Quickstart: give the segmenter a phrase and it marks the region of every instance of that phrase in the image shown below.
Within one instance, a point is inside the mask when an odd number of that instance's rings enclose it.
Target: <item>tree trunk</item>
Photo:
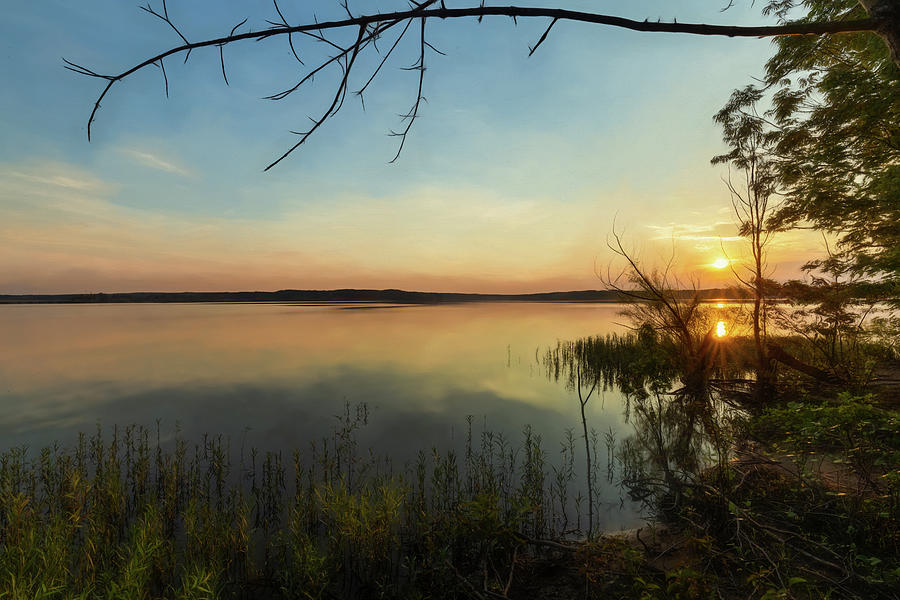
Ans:
[[[895,65],[900,69],[900,2],[896,0],[859,0],[859,2],[873,19],[878,23],[876,31],[883,39],[889,48]]]
[[[797,371],[805,374],[823,383],[834,384],[840,383],[840,380],[834,375],[817,367],[805,363],[792,355],[776,344],[769,342],[768,347],[769,357]]]

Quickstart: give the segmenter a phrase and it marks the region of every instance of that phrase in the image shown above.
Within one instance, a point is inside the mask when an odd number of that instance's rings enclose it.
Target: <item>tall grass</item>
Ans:
[[[80,436],[74,448],[49,447],[32,456],[25,448],[12,448],[0,455],[0,598],[170,598],[263,597],[288,598],[356,597],[467,597],[473,587],[503,592],[517,552],[531,540],[579,535],[582,504],[571,497],[579,485],[574,466],[574,440],[570,431],[553,466],[539,436],[528,426],[516,445],[495,431],[474,432],[470,417],[463,452],[435,449],[420,452],[416,461],[404,470],[359,448],[355,434],[369,420],[367,407],[347,405],[330,435],[290,454],[231,448],[228,438],[207,435],[191,445],[176,432],[174,442],[161,443],[160,428],[132,426]]]

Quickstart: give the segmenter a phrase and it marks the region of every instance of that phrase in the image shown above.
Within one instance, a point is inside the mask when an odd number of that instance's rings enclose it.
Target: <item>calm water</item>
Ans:
[[[518,442],[527,423],[541,434],[551,462],[555,461],[566,429],[579,427],[577,397],[560,383],[547,380],[535,353],[562,340],[620,330],[615,305],[502,303],[425,306],[218,304],[0,305],[0,446],[27,445],[33,448],[56,441],[71,446],[80,431],[133,423],[154,426],[158,418],[163,432],[172,435],[177,423],[186,439],[198,439],[203,433],[224,434],[249,446],[275,450],[301,447],[329,432],[346,402],[368,404],[371,415],[359,441],[401,462],[411,459],[419,449],[454,446],[465,437],[466,415],[473,415],[479,432],[484,426]],[[623,398],[613,391],[591,400],[588,424],[602,434],[612,429],[620,439],[632,431],[624,418]],[[637,518],[634,506],[620,503],[621,491],[611,485],[604,497],[609,507],[604,521],[607,528],[631,527]]]

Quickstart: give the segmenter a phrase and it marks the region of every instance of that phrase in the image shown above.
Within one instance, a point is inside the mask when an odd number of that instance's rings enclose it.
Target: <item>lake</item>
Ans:
[[[80,433],[134,423],[156,428],[157,419],[166,440],[178,429],[186,440],[199,440],[204,433],[225,435],[236,444],[268,450],[290,450],[330,433],[346,404],[369,406],[369,422],[359,433],[359,444],[402,464],[413,459],[420,449],[458,447],[467,433],[466,417],[471,414],[475,436],[487,428],[518,444],[527,424],[541,435],[550,464],[557,458],[566,429],[574,428],[582,450],[577,394],[548,379],[536,355],[558,341],[621,330],[617,305],[561,303],[476,303],[447,305],[297,304],[194,304],[1,305],[0,310],[0,445],[35,448],[55,442],[71,447]],[[618,392],[608,391],[593,398],[588,407],[589,425],[602,435],[612,430],[619,440],[632,431],[624,415],[624,400]],[[638,508],[612,483],[604,489],[601,525],[607,529],[630,527],[639,521]]]

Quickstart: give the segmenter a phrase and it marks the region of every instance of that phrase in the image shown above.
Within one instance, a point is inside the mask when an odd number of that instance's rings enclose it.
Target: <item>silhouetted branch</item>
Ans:
[[[185,53],[185,63],[193,50],[206,47],[219,47],[223,79],[227,82],[223,50],[224,46],[246,40],[261,41],[283,35],[287,36],[292,55],[300,64],[304,64],[294,46],[292,35],[297,33],[331,45],[339,52],[305,75],[295,86],[267,98],[277,100],[285,98],[328,66],[337,62],[344,70],[332,105],[299,142],[266,169],[271,168],[301,144],[327,119],[334,115],[347,91],[349,72],[357,57],[370,43],[374,46],[380,35],[405,20],[405,27],[372,75],[357,93],[360,98],[392,53],[413,20],[419,20],[422,28],[418,62],[411,68],[419,71],[418,92],[412,109],[401,118],[407,123],[403,131],[391,133],[401,138],[400,149],[391,162],[397,159],[412,125],[419,113],[424,77],[424,59],[426,47],[442,54],[424,38],[425,26],[428,19],[449,19],[473,17],[499,16],[511,18],[516,22],[519,17],[552,19],[550,24],[538,41],[530,50],[529,56],[542,44],[557,21],[567,20],[627,29],[639,32],[672,33],[736,37],[766,37],[790,35],[816,35],[866,31],[879,33],[883,23],[877,18],[825,23],[794,23],[771,26],[737,26],[639,21],[609,15],[547,7],[487,6],[482,2],[479,6],[464,8],[447,8],[442,1],[435,7],[437,0],[412,3],[413,7],[402,11],[354,16],[346,0],[339,2],[349,18],[324,22],[318,22],[290,25],[277,2],[272,0],[280,21],[267,21],[272,27],[263,31],[235,33],[240,24],[226,36],[191,43],[169,17],[166,2],[162,1],[162,13],[158,12],[149,4],[139,8],[163,21],[181,38],[183,44],[166,50],[115,75],[103,75],[66,60],[65,68],[80,74],[106,80],[107,84],[95,102],[88,120],[88,139],[91,139],[92,126],[102,101],[113,85],[150,65],[162,66],[163,60],[176,54]],[[345,49],[328,39],[324,32],[358,27],[357,41]]]
[[[63,62],[65,63],[64,68],[79,74],[91,77],[103,79],[110,81],[112,81],[116,78],[113,76],[101,75],[81,65],[79,65],[63,58]]]
[[[167,99],[169,95],[169,90],[167,77],[166,72],[164,66],[163,60],[161,59],[158,64],[164,78],[165,92]]]
[[[158,13],[151,7],[149,3],[145,6],[139,6],[140,9],[162,20],[170,26],[183,41],[186,44],[190,44],[187,39],[168,17],[165,0],[163,0],[163,14]]]
[[[364,92],[376,77],[385,63],[398,45],[404,36],[412,22],[412,20],[408,20],[404,28],[384,57],[365,84],[356,93],[360,98],[364,108],[363,94]]]
[[[416,99],[410,111],[401,118],[407,122],[405,129],[401,132],[391,132],[390,136],[400,137],[400,142],[396,154],[390,162],[392,163],[396,161],[403,149],[409,132],[415,120],[418,116],[418,111],[422,100],[424,99],[422,95],[425,69],[425,51],[426,47],[425,32],[426,19],[422,16],[421,21],[420,52],[419,62],[412,69],[419,71],[418,86]]]
[[[559,19],[554,18],[541,36],[536,44],[532,47],[530,49],[528,56],[532,56],[534,53],[546,39],[550,31]]]
[[[346,66],[336,94],[329,108],[314,124],[307,132],[302,133],[301,139],[287,151],[277,159],[266,167],[263,171],[267,171],[276,165],[304,143],[322,124],[326,120],[337,112],[342,104],[346,89],[349,76],[353,65],[361,47],[361,44],[366,30],[365,26],[360,26],[356,43],[353,46],[353,52]]]

